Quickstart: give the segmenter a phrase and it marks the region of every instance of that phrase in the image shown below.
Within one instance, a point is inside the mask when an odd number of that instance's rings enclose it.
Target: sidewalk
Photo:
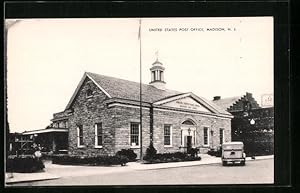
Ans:
[[[201,160],[199,161],[176,162],[168,163],[148,164],[144,164],[137,162],[130,162],[125,166],[85,166],[63,165],[53,164],[49,161],[45,162],[45,171],[37,173],[13,173],[13,178],[9,178],[9,173],[6,174],[6,184],[10,184],[22,182],[27,182],[34,181],[55,179],[67,177],[86,176],[101,174],[125,172],[143,170],[150,170],[171,168],[184,167],[201,165],[214,164],[221,164],[221,158],[212,156],[205,154],[200,154]],[[272,159],[275,157],[272,155],[268,156],[256,156],[254,160],[249,157],[246,158],[247,161],[250,161],[266,159]]]
[[[10,184],[23,182],[36,181],[47,180],[54,179],[58,179],[59,177],[59,176],[45,172],[40,172],[36,173],[6,173],[5,179],[6,177],[6,184]]]

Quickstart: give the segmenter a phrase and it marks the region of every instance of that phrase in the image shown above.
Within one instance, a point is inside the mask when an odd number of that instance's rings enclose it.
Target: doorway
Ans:
[[[193,121],[189,120],[187,120],[183,122],[181,126],[181,147],[183,147],[188,153],[190,149],[196,146],[197,141],[196,134],[196,125]]]

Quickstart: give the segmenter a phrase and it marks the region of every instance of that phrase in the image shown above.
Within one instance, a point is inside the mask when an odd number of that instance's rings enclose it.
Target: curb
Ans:
[[[173,166],[160,167],[156,168],[137,168],[134,170],[149,170],[166,169],[171,168],[188,167],[194,166],[207,165],[214,165],[223,163],[221,161],[220,159],[220,161],[207,163],[197,163],[189,165]],[[267,157],[258,157],[255,159],[251,159],[250,157],[246,158],[246,161],[256,161],[261,160],[272,159],[275,157],[273,156],[267,156],[269,157],[265,156]]]
[[[6,185],[13,184],[21,183],[26,182],[31,182],[40,181],[49,180],[58,179],[61,177],[57,176],[52,176],[43,178],[30,179],[26,179],[14,180],[13,178],[9,178],[12,180],[7,179],[6,177],[5,182]]]

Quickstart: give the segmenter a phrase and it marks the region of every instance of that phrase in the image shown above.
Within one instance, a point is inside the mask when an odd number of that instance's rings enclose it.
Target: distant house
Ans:
[[[8,143],[9,145],[8,150],[8,154],[10,155],[27,154],[31,149],[31,147],[33,143],[33,138],[29,136],[25,136],[21,133],[9,133]]]
[[[220,95],[214,98],[213,102],[220,107],[229,112],[234,116],[231,123],[232,136],[232,141],[243,141],[245,144],[245,148],[248,154],[255,155],[273,154],[274,148],[274,107],[272,106],[261,108],[253,97],[251,93],[246,93],[245,95],[234,97],[221,99]]]
[[[183,93],[177,91],[166,89],[166,83],[164,79],[164,68],[161,62],[155,61],[150,69],[151,77],[151,83],[142,85],[142,128],[140,121],[140,83],[112,77],[86,72],[83,76],[71,98],[63,112],[55,113],[51,121],[54,128],[64,127],[68,127],[68,149],[70,154],[93,155],[113,155],[118,151],[122,149],[133,149],[139,157],[141,142],[144,154],[151,141],[159,153],[168,152],[186,151],[187,148],[195,147],[200,148],[200,152],[206,152],[211,148],[217,147],[224,142],[231,141],[231,123],[232,115],[212,102],[196,95],[191,92]]]

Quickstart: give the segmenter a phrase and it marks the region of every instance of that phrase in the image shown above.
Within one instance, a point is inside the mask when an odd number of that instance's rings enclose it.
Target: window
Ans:
[[[130,126],[130,142],[131,146],[138,146],[139,144],[139,127],[140,127],[139,123],[131,123]]]
[[[223,144],[224,142],[224,129],[220,128],[220,133],[219,131],[220,135],[219,138],[220,136],[220,144]]]
[[[152,71],[152,81],[156,80],[155,79],[155,71]]]
[[[183,130],[181,130],[181,146],[184,146],[183,141]]]
[[[157,71],[158,76],[157,80],[161,80],[161,75],[160,71]]]
[[[95,126],[95,147],[102,147],[103,143],[103,134],[102,123],[96,123]]]
[[[171,125],[164,125],[164,145],[167,146],[171,146],[172,144],[172,136]]]
[[[187,120],[185,121],[181,124],[188,125],[194,125],[194,124],[191,120]]]
[[[87,97],[91,97],[93,93],[93,91],[89,88],[88,90],[87,88],[86,95]]]
[[[78,125],[77,130],[77,143],[78,147],[83,147],[83,126],[82,125]]]
[[[204,136],[203,134],[204,138],[204,145],[210,145],[208,144],[209,142],[209,129],[206,127],[204,127]]]

